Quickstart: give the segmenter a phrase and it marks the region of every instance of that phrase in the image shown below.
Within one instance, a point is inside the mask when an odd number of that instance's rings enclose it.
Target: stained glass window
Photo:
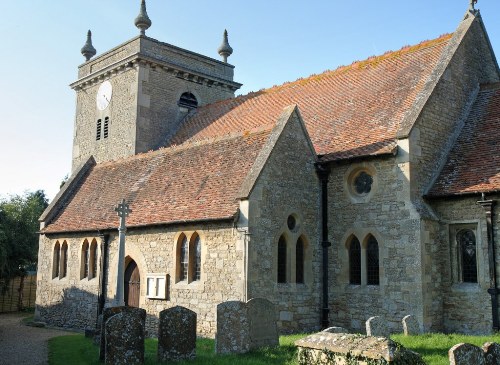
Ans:
[[[287,244],[285,238],[281,236],[278,243],[278,268],[277,279],[278,283],[286,283],[286,274],[287,248]]]
[[[303,238],[299,238],[296,245],[296,283],[304,283],[304,243],[302,239]]]
[[[367,264],[367,285],[379,285],[379,260],[378,243],[376,239],[372,236],[370,236],[368,241],[367,248],[366,256]]]
[[[477,283],[477,266],[476,243],[476,239],[475,235],[473,231],[469,229],[462,229],[457,234],[457,241],[459,246],[459,250],[461,258],[461,266],[462,282]]]
[[[361,246],[359,241],[355,236],[351,242],[349,246],[349,283],[353,285],[361,285]]]

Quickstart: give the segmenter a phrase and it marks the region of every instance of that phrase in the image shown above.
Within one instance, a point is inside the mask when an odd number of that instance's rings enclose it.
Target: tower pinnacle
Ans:
[[[86,61],[89,61],[96,53],[96,49],[93,47],[92,42],[92,34],[90,30],[88,30],[87,36],[87,40],[81,50],[81,54],[85,57]]]
[[[140,33],[141,35],[145,35],[145,31],[152,25],[152,23],[147,13],[145,0],[141,0],[141,6],[139,15],[135,18],[135,22],[134,23],[136,27],[140,29]]]
[[[228,33],[226,29],[224,32],[223,39],[222,43],[218,50],[219,55],[223,58],[223,62],[227,63],[227,59],[233,52],[233,50],[229,44],[228,39]]]

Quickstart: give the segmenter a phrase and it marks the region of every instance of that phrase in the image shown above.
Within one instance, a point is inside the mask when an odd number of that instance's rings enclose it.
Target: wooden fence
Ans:
[[[35,306],[37,274],[33,275],[28,275],[24,277],[18,277],[10,281],[8,289],[4,294],[0,294],[0,313],[7,312],[14,312],[29,308],[33,308]]]

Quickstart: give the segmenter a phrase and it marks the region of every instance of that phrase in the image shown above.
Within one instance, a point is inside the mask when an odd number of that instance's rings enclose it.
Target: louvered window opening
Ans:
[[[109,117],[106,117],[104,121],[103,136],[104,139],[108,138],[109,132]]]
[[[357,238],[353,238],[349,247],[349,283],[353,285],[361,285],[361,246],[359,241]]]
[[[368,241],[367,250],[367,285],[379,285],[379,260],[378,243],[375,238],[371,236]]]
[[[457,236],[457,240],[459,244],[462,264],[461,266],[462,276],[462,281],[468,283],[477,283],[477,265],[476,244],[476,240],[475,235],[473,231],[469,229],[465,229],[458,232]]]
[[[99,119],[97,121],[96,135],[96,139],[97,141],[101,139],[101,133],[102,121],[103,120]]]
[[[181,244],[180,261],[181,265],[180,270],[180,280],[182,281],[187,280],[188,276],[188,246],[187,239],[185,236]]]
[[[181,107],[185,107],[191,109],[197,108],[198,104],[198,102],[196,98],[192,93],[187,92],[182,94],[179,100],[178,105]]]
[[[304,243],[303,241],[300,237],[297,242],[296,249],[296,283],[304,284]]]
[[[283,236],[279,238],[278,247],[278,265],[277,270],[278,268],[277,277],[277,282],[280,283],[286,283],[286,273],[287,249],[287,245],[286,241]]]

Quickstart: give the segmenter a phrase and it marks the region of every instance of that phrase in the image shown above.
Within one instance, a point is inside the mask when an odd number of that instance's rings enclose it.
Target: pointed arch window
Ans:
[[[356,237],[353,237],[350,243],[349,248],[349,283],[352,285],[361,285],[361,245],[359,241]]]
[[[98,244],[97,246],[97,242],[94,238],[90,246],[90,250],[88,258],[89,274],[89,279],[95,278],[97,275],[97,250]]]
[[[67,271],[68,251],[68,245],[66,241],[64,241],[61,247],[60,261],[60,273],[59,278],[63,278],[67,276]]]
[[[188,245],[187,238],[184,234],[180,246],[180,281],[184,281],[188,279]]]
[[[197,108],[198,104],[198,100],[196,98],[193,94],[189,92],[186,92],[181,95],[178,104],[181,108],[182,107],[189,109],[193,109]]]
[[[380,280],[379,279],[379,249],[377,240],[372,236],[370,236],[367,243],[366,255],[367,273],[367,285],[379,285]]]
[[[81,255],[81,273],[80,277],[81,279],[88,278],[89,274],[89,258],[90,248],[88,240],[85,240],[82,246]]]
[[[53,261],[52,278],[54,279],[59,277],[60,263],[60,243],[57,241],[54,247],[53,256]]]
[[[469,283],[477,283],[477,264],[476,241],[476,237],[474,233],[471,229],[461,229],[457,234],[457,242],[459,247],[459,251],[461,263],[461,276],[462,282]]]
[[[196,235],[193,241],[190,252],[191,254],[191,259],[193,271],[192,274],[192,281],[196,281],[200,280],[201,276],[201,241],[199,235],[196,234]]]
[[[287,244],[286,239],[282,236],[281,236],[278,243],[278,255],[277,260],[278,258],[277,267],[277,282],[280,283],[286,283],[287,279]]]
[[[296,248],[296,283],[304,284],[304,265],[305,245],[303,240],[301,236],[297,241]]]

